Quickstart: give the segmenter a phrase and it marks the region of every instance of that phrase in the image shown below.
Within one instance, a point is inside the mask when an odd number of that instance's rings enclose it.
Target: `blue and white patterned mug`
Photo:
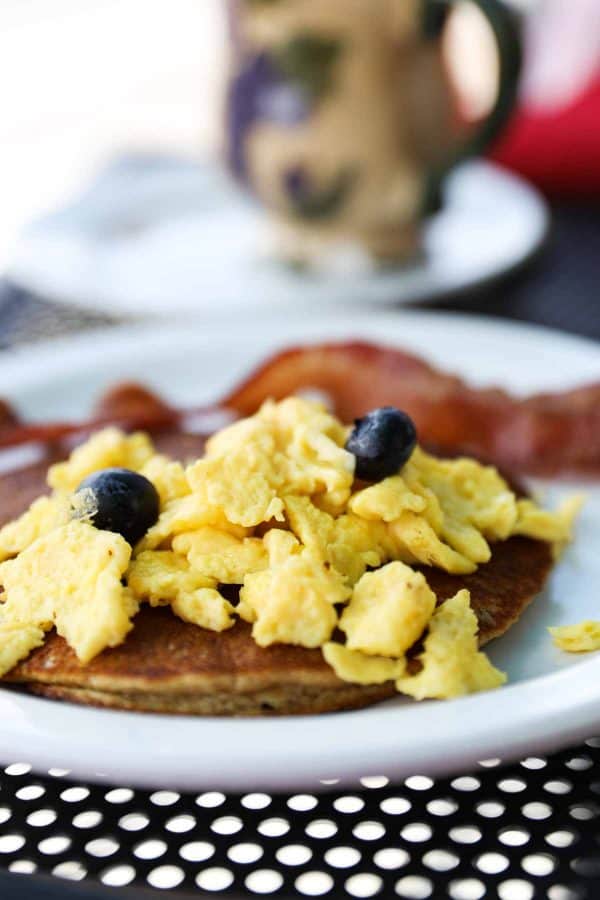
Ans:
[[[275,218],[281,255],[295,262],[313,262],[340,248],[359,246],[379,261],[405,260],[419,251],[420,225],[443,173],[464,156],[483,150],[504,123],[514,101],[520,63],[520,46],[514,20],[500,0],[472,0],[489,19],[498,45],[500,64],[499,90],[494,108],[467,143],[456,148],[452,92],[442,57],[440,39],[447,12],[455,0],[231,0],[230,11],[233,52],[227,98],[226,139],[229,167]]]

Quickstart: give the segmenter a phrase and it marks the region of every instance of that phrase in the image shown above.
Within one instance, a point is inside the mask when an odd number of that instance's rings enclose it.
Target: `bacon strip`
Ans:
[[[421,442],[440,452],[455,455],[458,451],[486,459],[511,472],[547,475],[574,474],[600,477],[600,381],[568,392],[538,394],[520,400],[499,389],[476,390],[457,377],[437,370],[421,359],[402,351],[362,342],[353,342],[294,348],[273,356],[215,406],[184,411],[174,409],[141,385],[126,383],[110,389],[95,407],[95,417],[83,423],[20,424],[8,406],[0,420],[0,448],[34,442],[52,443],[70,437],[79,438],[106,424],[117,424],[126,429],[142,428],[153,431],[181,428],[207,414],[231,412],[243,416],[253,414],[264,400],[270,398],[278,400],[299,391],[316,389],[327,393],[340,419],[349,422],[377,406],[394,405],[407,411],[415,421]]]
[[[159,417],[154,410],[148,416],[140,411],[135,415],[101,417],[79,422],[64,422],[33,424],[19,424],[12,428],[5,431],[0,431],[0,448],[6,448],[27,443],[52,443],[73,437],[84,436],[96,430],[111,425],[122,427],[126,431],[137,429],[157,430],[172,427],[178,423],[181,414]]]
[[[475,389],[456,377],[437,370],[419,358],[399,350],[360,342],[294,348],[273,356],[221,402],[242,415],[250,414],[267,398],[279,399],[302,390],[318,388],[330,396],[337,414],[345,421],[350,421],[377,406],[394,405],[407,411],[415,421],[421,441],[443,452],[462,452],[488,459],[511,471],[546,475],[560,473],[600,475],[600,382],[562,393],[533,395],[525,399],[518,399],[499,389]]]
[[[93,409],[93,417],[98,419],[127,421],[127,419],[135,418],[141,415],[159,421],[171,422],[179,417],[179,412],[171,407],[154,392],[135,382],[121,382],[110,387],[100,396]]]

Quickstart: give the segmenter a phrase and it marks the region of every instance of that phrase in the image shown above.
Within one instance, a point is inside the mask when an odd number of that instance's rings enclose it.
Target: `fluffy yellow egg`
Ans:
[[[290,556],[280,564],[265,571],[247,575],[240,593],[240,599],[254,613],[253,637],[260,646],[266,646],[278,642],[293,644],[311,648],[320,646],[330,638],[337,622],[335,604],[342,603],[349,597],[350,592],[340,574],[324,565],[322,561],[306,551]]]
[[[446,699],[474,692],[496,688],[506,681],[506,676],[494,667],[484,653],[479,651],[477,637],[478,625],[476,616],[470,606],[470,598],[468,590],[461,590],[454,597],[447,600],[436,610],[429,624],[423,652],[417,657],[422,666],[421,671],[414,675],[405,675],[396,681],[397,690],[418,699],[433,698]]]
[[[354,587],[350,602],[341,616],[339,626],[346,635],[346,645],[351,650],[357,650],[370,655],[400,658],[422,634],[435,608],[436,600],[423,575],[399,561],[390,563],[375,571],[364,574]]]
[[[174,538],[173,549],[187,557],[190,565],[196,571],[225,584],[241,584],[247,574],[260,571],[268,567],[268,555],[262,539],[252,537],[240,538],[216,528],[207,526],[192,532],[186,532]]]
[[[127,582],[135,597],[141,601],[147,601],[153,606],[163,606],[170,605],[174,613],[181,619],[213,631],[222,631],[234,625],[233,607],[216,589],[217,583],[215,579],[199,572],[191,566],[186,557],[172,551],[142,551],[131,563],[126,574]]]
[[[119,467],[139,471],[155,453],[151,439],[147,434],[139,432],[129,435],[116,428],[111,427],[98,432],[87,441],[75,448],[68,460],[51,466],[47,478],[48,484],[52,489],[68,492],[74,491],[87,476],[98,470],[111,467]]]
[[[120,535],[96,529],[81,521],[73,521],[40,538],[15,558],[0,564],[0,583],[4,586],[5,597],[1,612],[3,624],[31,624],[46,630],[53,625],[75,651],[81,662],[87,662],[105,648],[120,644],[133,625],[131,620],[139,606],[129,588],[123,586],[122,580],[130,560],[131,548]]]
[[[30,508],[17,519],[10,522],[0,529],[0,561],[8,559],[24,550],[39,538],[69,521],[70,511],[68,498],[64,496],[44,496],[37,499],[31,504]]]
[[[356,684],[371,685],[381,684],[398,679],[404,674],[406,663],[404,659],[392,659],[368,655],[355,650],[351,650],[346,646],[332,642],[324,644],[322,652],[326,661],[333,669],[340,679]]]
[[[568,652],[586,652],[595,651],[600,649],[600,621],[587,620],[573,625],[552,627],[548,629],[553,639],[555,645],[561,649]]]

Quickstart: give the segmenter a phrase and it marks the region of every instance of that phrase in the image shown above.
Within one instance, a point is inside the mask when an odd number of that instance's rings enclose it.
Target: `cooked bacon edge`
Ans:
[[[267,398],[280,399],[292,393],[317,388],[328,393],[337,415],[349,422],[377,406],[394,405],[407,411],[415,421],[422,442],[444,453],[464,452],[487,459],[511,471],[538,474],[597,474],[600,470],[600,382],[564,392],[537,394],[521,399],[499,389],[475,389],[457,377],[434,368],[421,358],[397,349],[361,342],[352,342],[293,348],[273,356],[223,400],[222,404],[244,415],[252,413]]]
[[[375,407],[392,404],[409,412],[416,424],[421,442],[437,452],[452,454],[465,453],[487,460],[512,473],[600,475],[600,381],[565,392],[536,394],[520,399],[500,389],[477,389],[455,376],[436,369],[422,359],[401,350],[363,342],[348,342],[296,347],[274,355],[214,406],[188,410],[176,410],[142,385],[126,382],[109,389],[94,406],[95,417],[85,422],[30,424],[20,422],[10,407],[0,403],[0,448],[31,442],[58,443],[66,439],[78,440],[110,422],[128,429],[140,428],[155,431],[179,428],[187,431],[193,422],[211,422],[215,413],[232,413],[242,416],[253,414],[265,399],[279,400],[291,394],[315,390],[326,393],[340,419],[350,422]]]

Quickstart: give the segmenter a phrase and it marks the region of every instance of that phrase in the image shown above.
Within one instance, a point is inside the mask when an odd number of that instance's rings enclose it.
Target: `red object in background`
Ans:
[[[524,60],[518,109],[502,137],[491,150],[492,158],[525,176],[551,197],[572,197],[600,200],[600,0],[542,0],[531,7],[531,11],[524,19]]]
[[[550,196],[572,196],[590,199],[600,199],[600,73],[570,105],[555,110],[543,108],[535,109],[524,107],[516,113],[503,135],[490,154],[494,160],[518,172],[536,184]]]

